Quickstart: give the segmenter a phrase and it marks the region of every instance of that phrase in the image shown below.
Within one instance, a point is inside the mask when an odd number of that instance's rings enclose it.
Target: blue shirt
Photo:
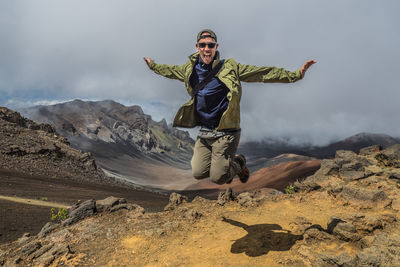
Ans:
[[[227,98],[227,94],[229,90],[218,78],[214,76],[209,83],[206,84],[205,87],[196,94],[196,108],[199,119],[202,126],[211,129],[215,129],[219,124],[223,112],[227,109],[229,102]],[[194,69],[190,78],[190,82],[192,87],[193,88],[200,82],[205,78],[212,69],[212,63],[206,65],[202,60],[199,55],[199,59],[197,63],[194,67]]]

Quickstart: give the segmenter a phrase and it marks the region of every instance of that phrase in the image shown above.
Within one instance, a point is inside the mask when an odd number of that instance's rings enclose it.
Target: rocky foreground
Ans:
[[[400,144],[381,151],[377,146],[362,149],[359,155],[349,151],[338,151],[334,159],[322,161],[321,169],[312,176],[288,189],[288,195],[268,188],[234,195],[231,190],[221,193],[218,200],[207,200],[197,196],[191,203],[184,197],[174,193],[170,197],[170,202],[163,212],[147,213],[139,205],[126,203],[124,199],[110,197],[100,201],[90,200],[78,203],[69,209],[68,217],[46,225],[37,236],[25,235],[15,242],[2,247],[0,254],[0,265],[7,266],[201,266],[400,266]]]

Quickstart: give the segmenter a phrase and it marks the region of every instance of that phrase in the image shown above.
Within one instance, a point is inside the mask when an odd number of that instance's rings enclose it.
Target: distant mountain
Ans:
[[[350,150],[358,154],[360,149],[366,147],[374,145],[380,145],[384,149],[389,147],[395,144],[400,143],[400,140],[385,134],[367,133],[360,133],[340,141],[332,143],[327,146],[323,147],[317,147],[313,148],[308,151],[308,155],[319,158],[329,158],[334,157],[337,150]]]
[[[152,120],[151,116],[144,113],[140,106],[125,106],[112,100],[98,101],[87,101],[75,100],[70,102],[47,106],[38,106],[21,110],[22,114],[35,121],[54,125],[57,131],[68,139],[74,147],[92,153],[99,165],[107,174],[132,181],[137,184],[158,187],[164,187],[168,184],[178,182],[187,183],[188,175],[181,177],[174,176],[175,172],[170,173],[171,169],[166,166],[172,166],[176,169],[183,169],[188,170],[194,141],[190,137],[189,133],[169,127],[165,120],[158,122]]]
[[[337,150],[349,150],[358,153],[361,148],[374,145],[380,145],[383,149],[395,144],[400,143],[400,140],[385,134],[365,133],[360,133],[340,141],[324,146],[313,146],[308,144],[302,145],[292,145],[283,141],[270,140],[258,142],[245,142],[240,144],[239,148],[239,152],[250,156],[250,160],[263,158],[272,158],[282,154],[289,153],[301,155],[318,158],[330,158],[334,157]]]

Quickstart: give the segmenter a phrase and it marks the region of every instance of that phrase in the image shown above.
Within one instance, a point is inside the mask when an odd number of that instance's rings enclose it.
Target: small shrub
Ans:
[[[290,185],[285,188],[285,193],[288,194],[293,194],[295,191],[295,189],[293,185]]]
[[[67,218],[68,218],[68,213],[66,209],[64,208],[58,208],[58,212],[57,213],[55,208],[52,208],[51,211],[51,220],[57,220],[61,221]]]
[[[41,197],[40,200],[43,201],[48,201],[48,198],[46,197]]]

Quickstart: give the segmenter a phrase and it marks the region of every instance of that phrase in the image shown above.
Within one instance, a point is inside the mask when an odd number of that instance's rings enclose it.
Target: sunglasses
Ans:
[[[199,48],[205,48],[207,46],[211,49],[215,47],[216,45],[216,43],[198,43]]]

